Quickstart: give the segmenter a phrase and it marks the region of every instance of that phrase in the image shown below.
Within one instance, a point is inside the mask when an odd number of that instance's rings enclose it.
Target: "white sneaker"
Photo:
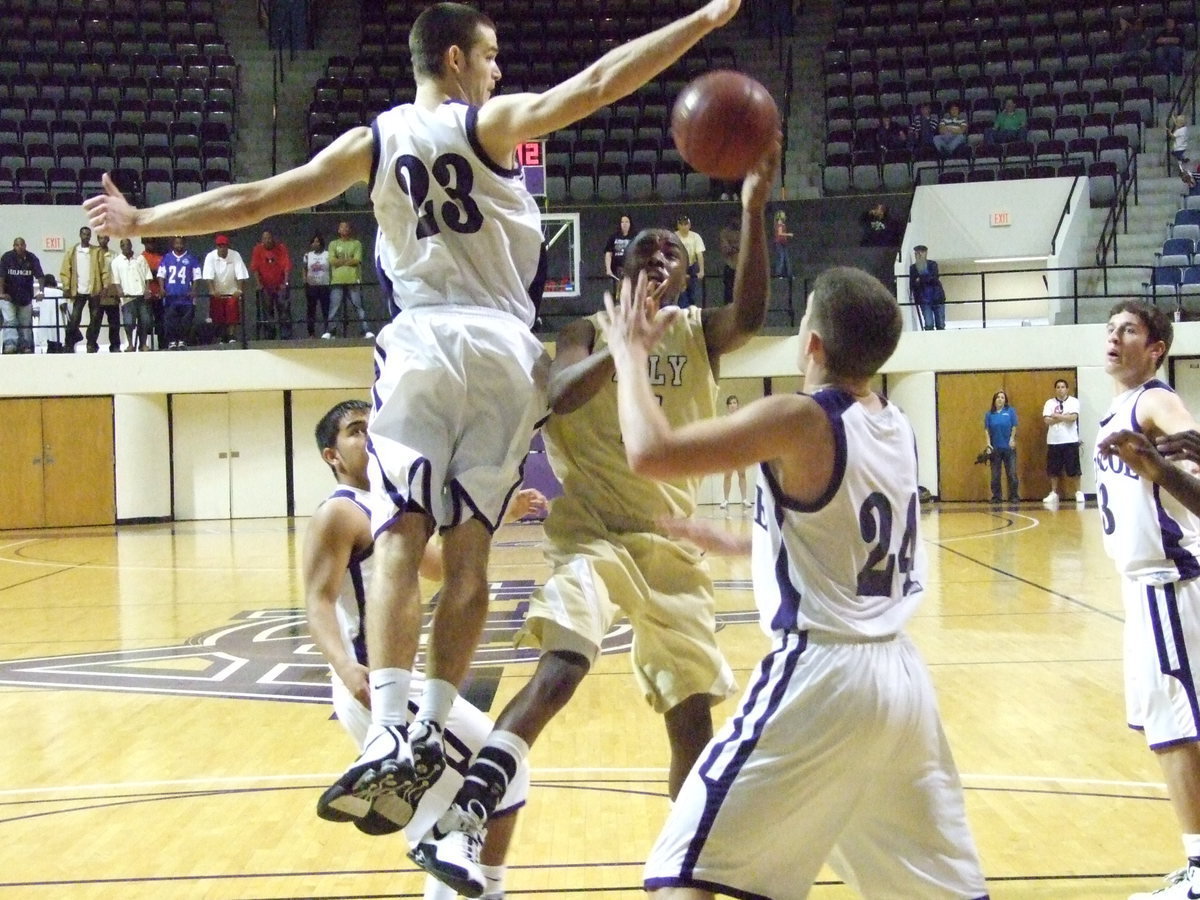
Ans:
[[[1165,886],[1151,892],[1141,892],[1130,895],[1129,900],[1197,900],[1200,896],[1200,890],[1194,888],[1195,884],[1200,883],[1200,869],[1191,866],[1174,871],[1164,877]]]
[[[751,508],[752,504],[749,499],[744,499],[742,502],[743,507],[747,509]]]
[[[486,831],[483,825],[482,808],[470,813],[453,804],[409,853],[409,858],[425,871],[463,896],[470,898],[480,898],[486,887],[486,880],[479,865],[479,857]],[[477,806],[479,801],[471,801],[471,806]]]
[[[390,833],[402,829],[411,820],[416,804],[409,797],[416,780],[411,751],[404,731],[397,726],[381,726],[373,723],[368,730],[363,750],[359,757],[335,783],[323,792],[317,803],[318,816],[329,821],[367,823],[367,827],[362,829],[374,834]]]
[[[1053,491],[1044,498],[1042,502],[1046,504],[1057,504],[1059,500],[1059,497],[1056,492]]]
[[[1075,503],[1082,504],[1086,502],[1086,498],[1084,492],[1078,490],[1075,494]]]
[[[719,504],[719,508],[722,510],[726,510],[728,507],[728,501],[723,501]]]
[[[326,331],[321,335],[321,339],[328,340],[332,338],[331,332]]]
[[[364,339],[372,339],[376,336],[374,332],[368,330],[363,335]]]

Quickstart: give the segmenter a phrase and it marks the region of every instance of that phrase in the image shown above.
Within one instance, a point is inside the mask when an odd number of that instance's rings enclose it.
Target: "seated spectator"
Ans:
[[[932,141],[935,147],[944,158],[953,154],[957,148],[965,143],[968,129],[967,119],[961,114],[959,104],[951,102],[946,115],[941,118],[938,127],[937,134],[933,136]]]
[[[933,138],[937,135],[940,122],[939,117],[931,112],[931,106],[927,102],[921,104],[918,115],[914,117],[911,128],[909,132],[914,150],[924,146],[933,144]]]
[[[877,246],[884,247],[895,246],[898,242],[899,231],[890,216],[888,208],[884,203],[880,202],[866,210],[860,218],[863,228],[863,234],[860,242],[862,246]]]
[[[1119,19],[1118,31],[1116,41],[1121,50],[1121,63],[1149,63],[1152,58],[1150,46],[1151,42],[1150,36],[1145,29],[1144,20],[1140,15],[1131,21],[1123,17]]]
[[[1184,61],[1183,34],[1173,17],[1166,17],[1163,28],[1154,38],[1151,45],[1156,69],[1164,74],[1173,75],[1182,75]]]
[[[1017,107],[1015,99],[1009,96],[1004,102],[1003,109],[997,113],[993,126],[985,131],[985,142],[992,144],[999,144],[1026,139],[1028,131],[1027,126],[1027,114],[1025,110]]]
[[[879,149],[885,151],[897,149],[904,149],[908,147],[909,139],[908,129],[893,120],[889,114],[883,114],[876,132],[876,139]]]

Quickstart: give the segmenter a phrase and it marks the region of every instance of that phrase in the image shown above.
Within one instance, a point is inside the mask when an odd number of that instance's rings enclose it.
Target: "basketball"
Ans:
[[[765,88],[756,80],[739,72],[719,70],[697,77],[681,91],[674,105],[671,120],[671,131],[674,142],[684,160],[697,171],[722,180],[739,180],[761,159],[780,128],[780,118],[775,102]]]

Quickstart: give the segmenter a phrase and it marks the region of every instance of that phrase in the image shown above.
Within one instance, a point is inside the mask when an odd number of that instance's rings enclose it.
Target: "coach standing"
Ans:
[[[1042,501],[1049,505],[1056,505],[1061,497],[1070,495],[1074,486],[1074,496],[1076,503],[1083,503],[1085,499],[1078,482],[1081,473],[1079,452],[1081,444],[1078,425],[1080,406],[1078,399],[1070,395],[1067,381],[1061,378],[1056,380],[1054,387],[1054,396],[1044,403],[1043,419],[1047,426],[1047,471],[1051,484],[1051,491]]]

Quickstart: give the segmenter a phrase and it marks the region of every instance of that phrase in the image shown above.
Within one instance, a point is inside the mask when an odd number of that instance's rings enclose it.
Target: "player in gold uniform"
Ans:
[[[735,692],[734,676],[716,644],[714,590],[700,549],[663,533],[662,520],[688,518],[695,512],[697,478],[660,482],[632,474],[621,443],[613,362],[601,330],[601,313],[571,323],[559,333],[549,390],[553,413],[544,430],[550,462],[564,489],[546,520],[547,558],[554,571],[533,598],[522,635],[543,649],[534,677],[505,707],[491,736],[477,756],[453,805],[410,854],[419,865],[470,897],[481,883],[477,863],[485,822],[540,731],[569,700],[599,653],[604,636],[618,616],[627,615],[633,625],[633,669],[645,699],[664,716],[671,748],[669,791],[672,798],[713,732],[711,706]],[[744,344],[763,324],[770,285],[763,213],[778,166],[777,144],[744,181],[741,238],[733,304],[719,308],[681,310],[650,360],[648,376],[669,420],[675,425],[715,416],[719,356]],[[635,237],[625,252],[625,277],[645,271],[659,305],[674,304],[687,284],[688,253],[668,229],[647,229]]]

